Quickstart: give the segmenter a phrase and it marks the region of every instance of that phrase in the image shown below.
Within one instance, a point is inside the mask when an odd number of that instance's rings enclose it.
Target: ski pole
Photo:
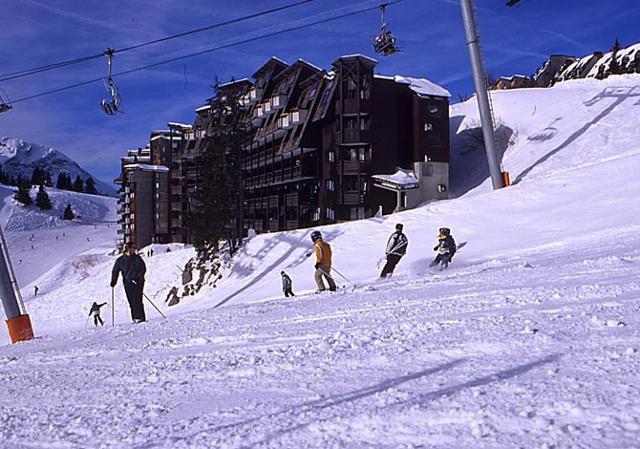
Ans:
[[[112,310],[112,326],[115,326],[115,289],[116,288],[112,287]]]
[[[164,319],[168,319],[167,318],[162,312],[153,302],[143,291],[143,295],[148,301],[155,309]]]
[[[350,280],[343,275],[336,269],[333,267],[331,267],[332,270],[341,277],[345,280],[351,284],[355,287],[355,284]]]
[[[85,322],[84,329],[85,331],[88,324],[89,320],[91,316],[90,314],[87,318],[87,319]]]

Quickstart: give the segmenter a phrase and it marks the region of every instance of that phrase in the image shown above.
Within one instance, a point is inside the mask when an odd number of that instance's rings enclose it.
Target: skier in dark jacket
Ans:
[[[111,283],[112,289],[116,286],[119,274],[121,273],[123,278],[123,283],[131,311],[131,316],[134,323],[145,322],[146,318],[143,303],[143,292],[146,270],[146,266],[142,258],[136,253],[136,249],[133,243],[129,242],[125,245],[124,254],[117,259],[113,267]]]
[[[449,228],[443,227],[439,229],[438,241],[439,240],[438,244],[433,249],[438,253],[435,259],[430,264],[430,268],[441,264],[443,269],[447,268],[456,252],[456,245],[455,241],[451,235]]]
[[[295,296],[292,290],[292,281],[290,277],[283,271],[281,271],[282,283],[283,292],[286,296],[284,297]]]
[[[94,318],[94,322],[95,326],[99,326],[97,324],[104,325],[104,323],[100,316],[100,308],[106,305],[107,303],[103,303],[99,304],[95,302],[93,302],[89,312],[89,316],[93,316]]]
[[[392,275],[395,268],[401,259],[406,253],[408,244],[408,240],[406,236],[403,232],[403,225],[399,223],[396,226],[396,230],[390,237],[388,241],[385,253],[386,263],[379,277],[384,278]]]

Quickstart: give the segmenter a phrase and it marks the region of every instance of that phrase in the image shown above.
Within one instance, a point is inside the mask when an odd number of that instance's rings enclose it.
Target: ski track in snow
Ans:
[[[640,440],[640,245],[638,215],[640,148],[637,139],[637,101],[630,86],[640,85],[639,76],[620,76],[599,82],[590,80],[564,83],[552,89],[526,89],[497,93],[493,100],[497,111],[518,135],[503,161],[519,184],[491,193],[489,181],[456,189],[471,189],[461,197],[383,218],[325,227],[323,233],[334,248],[335,266],[360,288],[341,288],[337,293],[314,294],[308,230],[257,236],[246,243],[231,265],[224,268],[223,282],[169,309],[161,303],[168,286],[180,279],[180,269],[194,252],[175,244],[169,254],[157,245],[155,257],[145,259],[149,267],[146,291],[170,316],[164,321],[147,304],[148,323],[131,326],[121,287],[116,292],[115,326],[83,329],[91,300],[110,301],[108,283],[113,259],[106,245],[36,265],[43,294],[26,301],[39,339],[0,348],[0,448],[438,448],[635,448]],[[409,238],[408,252],[392,279],[376,281],[378,270],[374,267],[396,222],[403,222]],[[437,227],[448,223],[459,243],[468,240],[447,271],[428,270]],[[292,276],[297,297],[281,298],[279,272],[282,268]],[[452,106],[452,118],[463,117],[462,126],[474,118],[474,102]],[[474,162],[461,157],[451,162],[467,169],[474,181]],[[110,308],[102,314],[110,325]],[[77,227],[85,233],[94,227]]]

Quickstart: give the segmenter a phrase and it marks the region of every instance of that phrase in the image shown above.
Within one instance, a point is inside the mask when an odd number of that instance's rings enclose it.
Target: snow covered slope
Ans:
[[[459,197],[387,217],[321,228],[334,250],[334,266],[359,287],[332,294],[304,294],[313,291],[310,230],[261,235],[249,240],[217,286],[168,309],[159,301],[193,250],[175,247],[168,254],[159,246],[151,259],[146,291],[170,317],[164,322],[147,303],[148,324],[128,326],[127,307],[120,286],[116,291],[116,327],[83,330],[90,299],[110,300],[109,271],[114,258],[105,254],[64,261],[41,278],[48,287],[41,297],[26,301],[40,340],[0,348],[0,382],[10,387],[0,399],[0,440],[14,448],[41,447],[210,447],[233,448],[276,447],[316,448],[505,447],[637,447],[640,431],[640,397],[637,376],[640,365],[640,242],[639,231],[640,147],[636,132],[640,107],[640,76],[615,76],[603,81],[585,80],[567,82],[550,89],[527,89],[496,92],[492,100],[503,125],[510,130],[503,162],[515,185],[492,192],[481,152],[467,143],[453,158],[452,167],[467,174],[451,178]],[[380,282],[376,265],[396,222],[403,222],[409,239],[408,253],[392,279]],[[448,225],[459,242],[468,241],[446,272],[428,270],[438,226]],[[478,121],[473,101],[452,107],[451,116],[458,143],[470,133],[464,131]],[[279,274],[282,268],[292,276],[297,297],[282,299]]]
[[[38,167],[50,172],[54,184],[60,171],[69,174],[72,181],[79,175],[84,182],[92,175],[82,168],[73,160],[60,151],[37,144],[27,142],[21,139],[6,137],[0,137],[0,165],[3,171],[13,177],[21,175],[29,180],[34,169]],[[115,187],[93,177],[98,192],[105,195],[115,196]]]
[[[102,252],[111,251],[115,248],[117,212],[116,200],[109,197],[85,194],[54,189],[47,189],[53,208],[49,211],[43,211],[34,206],[26,207],[14,201],[15,188],[0,185],[0,204],[4,205],[0,213],[0,223],[3,227],[18,280],[25,296],[30,297],[34,290],[30,284],[46,272],[61,262],[65,263],[70,262],[68,258],[87,252],[97,251]],[[71,222],[61,219],[66,204],[70,204],[77,218]],[[37,189],[33,188],[31,196],[35,198]],[[58,278],[56,282],[67,282],[64,278]]]

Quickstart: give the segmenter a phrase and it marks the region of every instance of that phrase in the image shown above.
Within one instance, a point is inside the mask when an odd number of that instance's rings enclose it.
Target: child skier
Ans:
[[[284,297],[295,296],[292,290],[292,281],[290,277],[283,271],[281,271],[282,283],[283,292],[286,296]]]
[[[97,328],[99,322],[101,326],[105,324],[104,323],[100,316],[100,308],[106,305],[107,304],[106,302],[101,304],[99,304],[95,302],[93,302],[89,312],[89,316],[93,316],[94,318],[94,323]]]
[[[439,240],[438,244],[433,249],[438,253],[435,259],[431,262],[429,266],[432,267],[442,264],[441,270],[447,268],[453,257],[456,251],[456,245],[455,241],[451,235],[449,228],[443,227],[439,229],[438,241]]]

